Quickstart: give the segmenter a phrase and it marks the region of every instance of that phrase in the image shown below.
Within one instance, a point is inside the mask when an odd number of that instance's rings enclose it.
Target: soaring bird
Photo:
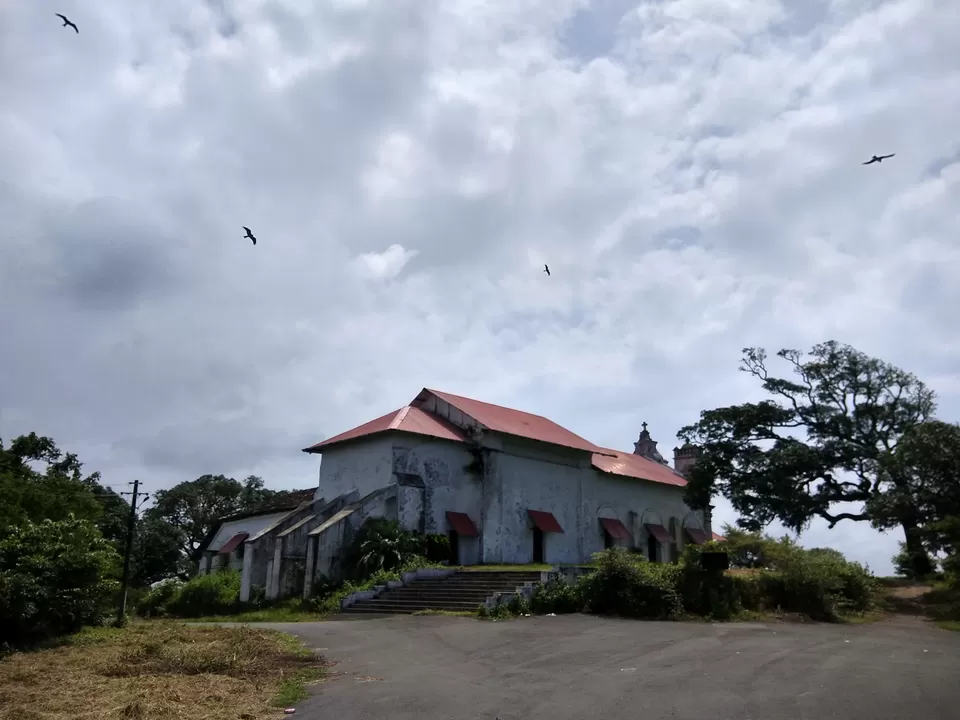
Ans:
[[[61,14],[57,13],[55,15],[63,20],[63,24],[62,27],[68,27],[68,26],[73,28],[78,35],[79,31],[76,25],[65,16]]]
[[[544,267],[544,272],[549,276],[551,275],[550,270],[547,264],[545,264]]]
[[[246,233],[243,238],[248,238],[252,240],[253,245],[256,245],[257,241],[256,237],[254,236],[249,228],[245,226],[242,226]]]
[[[885,155],[879,156],[875,155],[868,161],[861,164],[866,165],[876,163],[880,163],[885,159],[895,157],[895,152],[894,154]]]

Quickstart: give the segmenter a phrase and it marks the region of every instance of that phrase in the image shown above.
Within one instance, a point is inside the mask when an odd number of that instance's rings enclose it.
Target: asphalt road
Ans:
[[[652,623],[574,615],[493,622],[442,616],[403,617],[264,626],[297,634],[334,663],[332,678],[314,687],[314,696],[299,705],[295,718],[350,720],[517,720],[655,720],[661,718],[709,720],[867,720],[932,720],[960,718],[960,634],[938,629],[917,618],[900,617],[872,625]]]

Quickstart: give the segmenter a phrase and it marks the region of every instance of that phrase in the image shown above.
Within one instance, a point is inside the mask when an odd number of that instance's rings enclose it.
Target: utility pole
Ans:
[[[130,568],[132,549],[137,513],[138,497],[146,501],[148,494],[139,495],[139,479],[131,483],[133,487],[132,493],[120,493],[120,495],[131,495],[130,510],[128,525],[122,577],[120,600],[118,610],[117,625],[121,625],[124,621],[125,615]]]

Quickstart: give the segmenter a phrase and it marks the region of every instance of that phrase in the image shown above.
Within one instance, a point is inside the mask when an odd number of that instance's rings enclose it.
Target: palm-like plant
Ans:
[[[365,577],[381,571],[389,571],[400,567],[412,556],[421,551],[421,540],[414,534],[404,531],[395,523],[381,521],[372,523],[361,531],[364,537],[359,539],[359,569]]]

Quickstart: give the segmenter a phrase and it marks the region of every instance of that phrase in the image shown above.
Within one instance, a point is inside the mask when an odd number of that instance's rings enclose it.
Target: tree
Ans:
[[[100,532],[91,521],[68,516],[65,520],[47,520],[37,523],[28,520],[12,528],[0,538],[0,645],[24,646],[38,640],[74,631],[85,625],[99,621],[109,607],[117,585],[115,578],[119,571],[120,559],[112,544],[102,538]]]
[[[168,490],[159,491],[155,494],[154,505],[143,514],[146,520],[167,522],[179,532],[177,539],[179,549],[187,558],[198,548],[206,535],[220,518],[257,509],[277,493],[264,488],[263,480],[256,476],[249,476],[243,483],[221,475],[204,475],[194,480],[181,483]]]
[[[703,453],[693,469],[686,493],[687,502],[697,509],[706,508],[717,493],[724,495],[741,515],[739,526],[757,531],[776,519],[797,532],[818,516],[832,527],[843,520],[870,521],[872,502],[902,485],[903,478],[882,470],[881,462],[895,451],[900,438],[913,426],[930,418],[935,411],[935,394],[913,375],[833,340],[814,347],[806,361],[798,350],[782,350],[776,354],[791,365],[795,379],[776,378],[768,372],[764,349],[745,348],[740,369],[761,380],[762,388],[775,399],[703,411],[699,422],[683,428],[678,437],[700,446]],[[904,530],[906,543],[922,575],[925,556],[920,528],[921,518],[904,504],[896,521]],[[852,511],[839,506],[848,502],[859,507]]]
[[[883,529],[900,525],[902,517],[909,517],[919,523],[918,535],[922,539],[924,552],[945,553],[949,556],[956,556],[960,551],[960,426],[932,419],[912,427],[903,436],[893,452],[881,459],[881,471],[889,476],[890,491],[871,497],[869,508],[874,526]],[[910,548],[904,547],[897,559],[900,569],[909,573],[918,564]]]
[[[177,576],[185,578],[189,573],[189,563],[182,550],[183,544],[183,532],[163,519],[145,517],[138,520],[132,556],[132,566],[131,581],[134,586],[144,587],[160,580]]]
[[[106,539],[115,543],[122,543],[125,533],[129,504],[122,497],[100,484],[99,472],[83,477],[82,466],[75,454],[62,452],[50,438],[32,433],[14,439],[7,449],[0,440],[0,497],[4,498],[0,506],[0,528],[13,528],[28,521],[63,520],[70,516],[95,522]],[[42,470],[33,469],[36,464],[43,465]]]

